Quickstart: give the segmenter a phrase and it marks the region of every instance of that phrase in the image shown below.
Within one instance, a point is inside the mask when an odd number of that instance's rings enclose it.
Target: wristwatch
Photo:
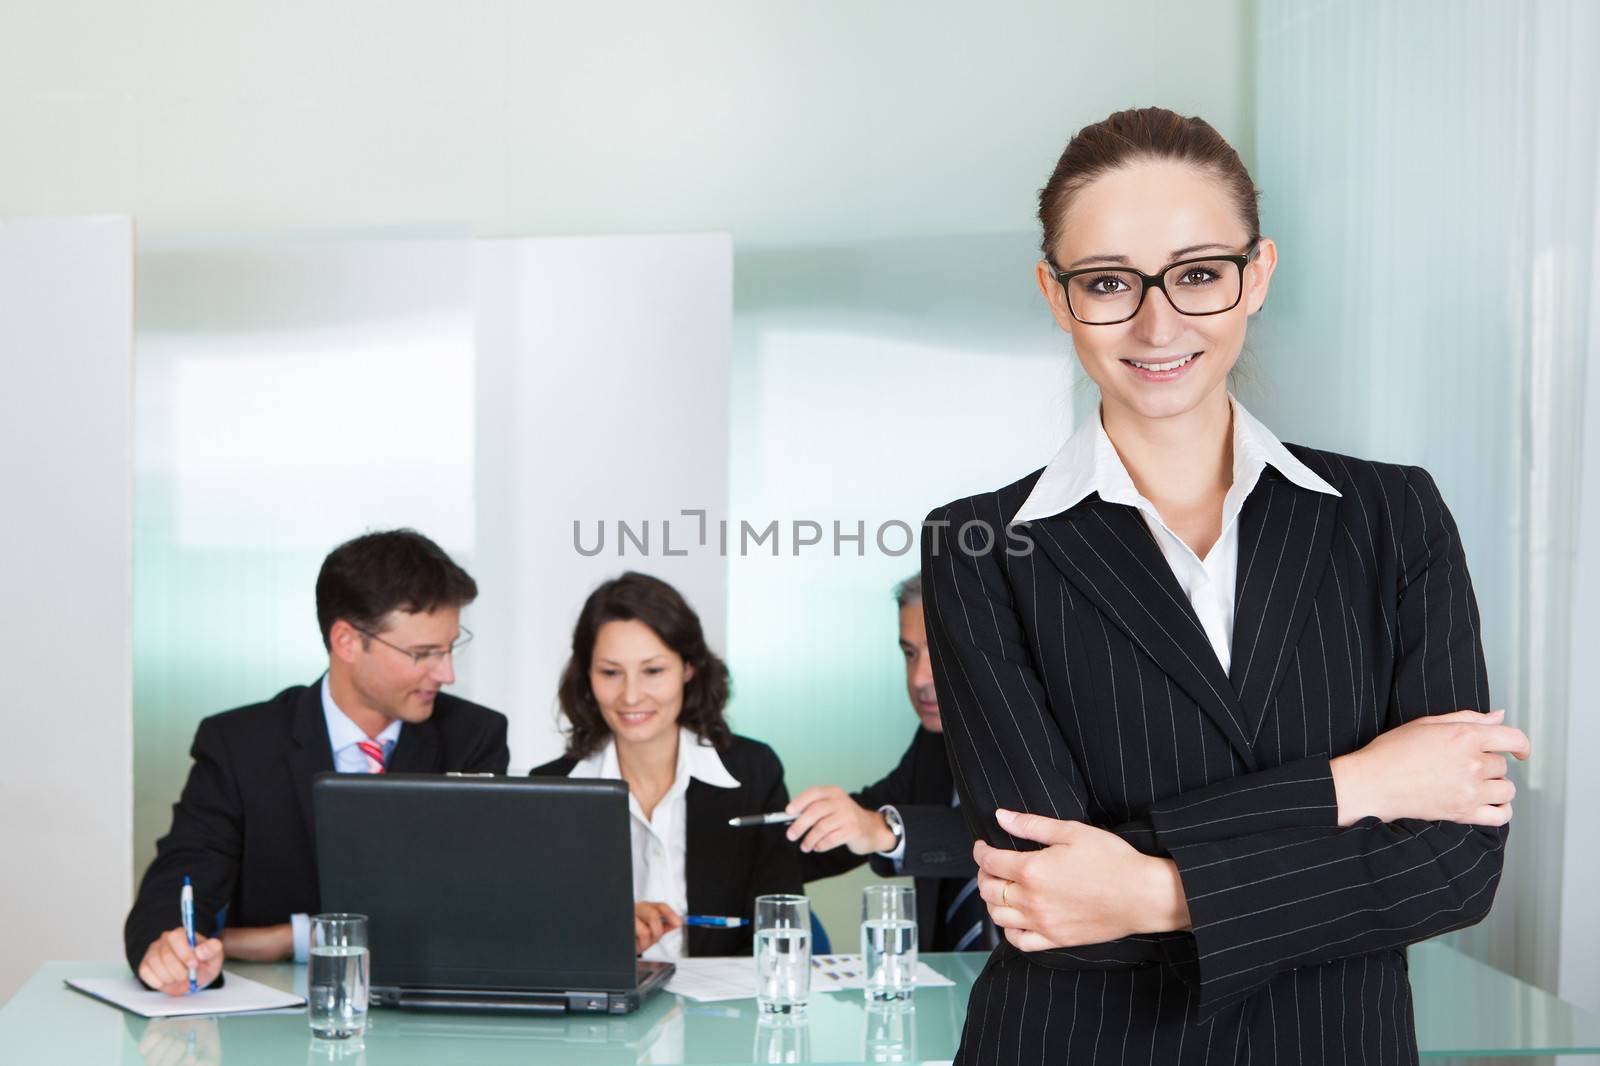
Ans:
[[[890,849],[885,849],[885,853],[896,851],[904,840],[904,827],[902,819],[895,807],[887,805],[879,808],[879,812],[895,839],[894,845]]]

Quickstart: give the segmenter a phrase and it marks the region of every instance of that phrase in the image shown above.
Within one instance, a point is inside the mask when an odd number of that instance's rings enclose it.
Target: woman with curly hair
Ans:
[[[599,586],[587,599],[574,630],[571,655],[559,684],[559,703],[569,726],[566,755],[534,770],[533,775],[620,779],[629,785],[637,950],[650,959],[747,954],[752,950],[752,928],[682,927],[685,914],[751,917],[756,895],[803,891],[797,850],[784,839],[783,827],[730,828],[729,818],[784,809],[789,800],[781,762],[768,745],[731,733],[723,716],[730,691],[727,666],[707,647],[700,620],[675,587],[647,575],[630,571]]]

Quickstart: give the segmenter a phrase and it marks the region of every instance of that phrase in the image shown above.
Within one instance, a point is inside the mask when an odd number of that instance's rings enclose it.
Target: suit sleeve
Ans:
[[[201,721],[191,749],[193,763],[179,802],[175,805],[171,830],[157,843],[157,855],[146,872],[124,927],[126,957],[135,974],[150,944],[165,931],[180,925],[179,900],[184,876],[189,876],[193,885],[197,935],[216,935],[219,915],[234,894],[242,848],[242,804],[223,738],[214,718]]]
[[[924,525],[922,552],[925,621],[949,755],[970,837],[1009,850],[1036,850],[1042,845],[1012,837],[1000,829],[993,813],[1002,808],[1060,819],[1086,820],[1087,794],[1084,778],[1057,725],[1013,599],[1003,556],[1007,525],[996,496],[989,495],[933,511]],[[1108,967],[1166,960],[1170,943],[1188,944],[1187,934],[1164,934],[1039,953],[1079,966]]]
[[[904,825],[905,851],[897,869],[892,862],[879,856],[871,857],[874,870],[884,876],[900,876],[968,879],[976,875],[977,867],[972,858],[972,838],[961,810],[948,805],[925,805],[896,805]]]
[[[1501,872],[1507,829],[1415,820],[1384,822],[1369,818],[1345,830],[1284,829],[1173,847],[1172,856],[1177,865],[1193,921],[1201,1017],[1256,989],[1277,974],[1296,967],[1408,945],[1481,920],[1489,910]],[[1419,469],[1408,470],[1398,571],[1396,657],[1388,708],[1388,727],[1425,715],[1488,705],[1487,675],[1480,641],[1478,612],[1457,530],[1431,478]]]
[[[1143,816],[1109,828],[1143,853],[1167,857],[1175,847],[1283,829],[1335,830],[1338,826],[1338,803],[1328,756],[1303,759],[1217,781],[1208,786],[1167,797],[1152,805]]]

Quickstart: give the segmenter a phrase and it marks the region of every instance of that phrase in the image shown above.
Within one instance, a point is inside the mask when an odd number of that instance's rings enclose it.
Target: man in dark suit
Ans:
[[[797,795],[786,810],[799,815],[788,831],[789,839],[801,841],[803,877],[809,882],[842,873],[869,861],[879,875],[915,877],[920,951],[987,950],[994,945],[993,928],[977,890],[970,832],[955,803],[956,792],[947,756],[924,626],[920,576],[914,575],[896,587],[901,649],[905,657],[908,695],[921,723],[912,742],[895,769],[883,779],[850,795],[837,786],[815,786]]]
[[[476,583],[432,541],[412,530],[369,533],[339,546],[324,560],[316,585],[317,614],[329,657],[327,674],[313,685],[290,687],[266,702],[218,714],[200,722],[192,747],[193,764],[167,835],[161,839],[124,927],[127,961],[145,984],[177,996],[188,990],[188,968],[195,966],[202,987],[218,978],[224,956],[265,961],[304,957],[308,915],[319,911],[311,796],[312,777],[321,772],[506,772],[509,760],[506,717],[440,691],[454,681],[453,654],[471,636],[459,626],[460,609],[477,597]],[[193,883],[197,945],[192,951],[178,919],[181,888],[186,876]]]

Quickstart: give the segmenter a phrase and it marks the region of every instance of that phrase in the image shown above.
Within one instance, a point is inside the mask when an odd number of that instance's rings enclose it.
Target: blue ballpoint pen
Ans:
[[[747,919],[740,917],[689,915],[683,918],[685,926],[691,926],[725,928],[736,928],[749,924]]]
[[[194,902],[191,879],[185,875],[181,895],[181,911],[183,925],[192,951],[196,944],[195,935]],[[197,969],[191,964],[188,968],[189,993],[197,992]]]

